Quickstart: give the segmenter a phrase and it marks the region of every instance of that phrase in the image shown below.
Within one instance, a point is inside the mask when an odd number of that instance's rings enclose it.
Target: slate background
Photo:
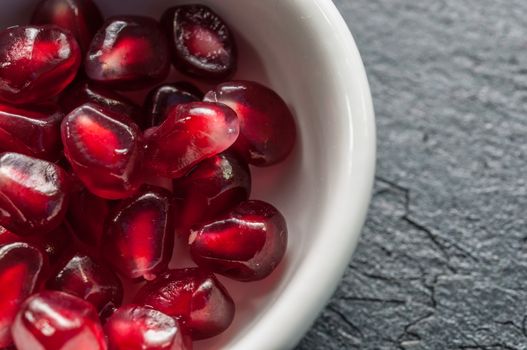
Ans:
[[[527,229],[526,225],[527,191],[527,0],[335,0],[353,33],[365,63],[372,90],[378,125],[378,166],[373,200],[361,241],[337,292],[314,326],[296,350],[371,349],[527,349]]]

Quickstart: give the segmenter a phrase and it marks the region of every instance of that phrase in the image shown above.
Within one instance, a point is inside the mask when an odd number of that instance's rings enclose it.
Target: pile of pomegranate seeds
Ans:
[[[271,204],[251,198],[251,166],[266,167],[285,160],[295,144],[296,126],[289,108],[276,92],[256,82],[242,80],[228,81],[236,72],[238,57],[234,35],[223,20],[209,8],[201,5],[185,5],[168,8],[158,20],[142,16],[116,16],[105,19],[93,0],[44,0],[37,3],[30,24],[11,27],[0,31],[0,287],[0,345],[0,349],[37,350],[191,350],[193,341],[215,336],[230,327],[235,315],[235,302],[215,273],[234,280],[247,282],[264,279],[274,271],[286,253],[287,227],[284,216]],[[197,266],[178,266],[184,258],[173,254],[174,244],[184,246]],[[188,75],[192,82],[172,78],[177,74]]]

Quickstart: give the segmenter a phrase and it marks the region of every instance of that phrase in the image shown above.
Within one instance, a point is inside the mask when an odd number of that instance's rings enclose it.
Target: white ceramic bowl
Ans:
[[[237,316],[231,328],[221,336],[196,344],[196,350],[282,350],[294,347],[308,329],[335,289],[355,247],[367,210],[374,173],[375,151],[374,117],[368,84],[361,59],[347,27],[331,0],[189,0],[187,2],[208,4],[222,16],[236,33],[240,49],[240,67],[237,77],[256,80],[271,86],[288,102],[295,114],[300,136],[294,154],[282,165],[267,169],[254,169],[254,197],[269,201],[279,208],[288,220],[290,240],[286,259],[267,281],[250,284],[225,282],[237,302]],[[106,15],[121,14],[144,14],[158,18],[165,8],[185,2],[177,0],[95,0]],[[36,0],[3,0],[0,21],[2,27],[26,22]]]

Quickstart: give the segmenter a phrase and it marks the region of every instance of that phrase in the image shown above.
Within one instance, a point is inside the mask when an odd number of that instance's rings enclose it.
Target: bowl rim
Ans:
[[[354,77],[354,82],[347,85],[343,95],[355,95],[354,105],[359,104],[360,113],[351,114],[351,99],[347,98],[347,132],[352,140],[349,151],[350,159],[343,167],[344,171],[335,185],[339,194],[332,204],[331,226],[325,228],[326,241],[316,245],[321,254],[315,257],[311,256],[307,265],[317,265],[316,277],[313,269],[302,267],[293,275],[286,288],[259,320],[257,324],[258,331],[252,331],[234,342],[233,350],[279,350],[290,349],[296,346],[309,329],[328,302],[340,282],[357,244],[366,216],[370,202],[374,179],[376,155],[376,133],[374,112],[371,94],[364,66],[354,39],[345,21],[331,0],[311,0],[309,1],[292,1],[295,6],[315,6],[321,18],[312,22],[315,31],[328,33],[328,25],[331,29],[330,33],[341,51],[339,61],[340,69],[339,73]],[[306,289],[306,282],[312,282],[315,276],[317,283],[311,283]],[[331,241],[332,237],[338,240],[338,245]]]

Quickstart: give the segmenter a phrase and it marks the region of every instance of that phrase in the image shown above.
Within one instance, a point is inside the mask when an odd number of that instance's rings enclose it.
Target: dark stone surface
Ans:
[[[376,110],[378,130],[378,168],[373,200],[361,241],[337,294],[296,350],[371,349],[527,349],[527,186],[527,0],[335,0],[355,36],[369,75]]]

